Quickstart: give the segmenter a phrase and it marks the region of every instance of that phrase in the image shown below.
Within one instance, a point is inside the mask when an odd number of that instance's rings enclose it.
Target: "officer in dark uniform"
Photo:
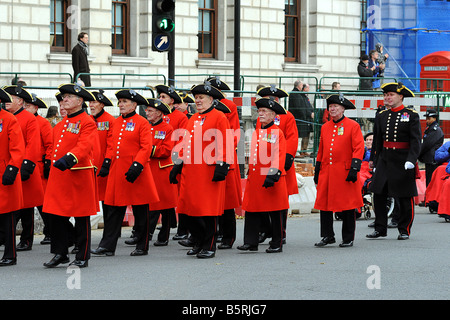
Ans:
[[[382,87],[386,109],[382,111],[375,117],[374,134],[374,140],[371,157],[371,165],[374,169],[373,181],[369,190],[374,193],[375,221],[375,231],[365,237],[372,238],[385,237],[387,233],[387,217],[386,204],[387,196],[398,198],[400,214],[398,224],[399,240],[409,239],[410,231],[414,218],[414,196],[417,196],[416,177],[415,167],[421,146],[421,130],[418,112],[405,107],[402,100],[406,97],[414,97],[413,93],[401,83],[386,83]]]
[[[438,166],[434,159],[435,151],[443,144],[444,136],[442,129],[439,127],[437,111],[432,109],[428,109],[425,114],[427,127],[424,132],[421,149],[418,160],[425,164],[426,185],[427,187],[431,179],[432,175],[434,171]]]

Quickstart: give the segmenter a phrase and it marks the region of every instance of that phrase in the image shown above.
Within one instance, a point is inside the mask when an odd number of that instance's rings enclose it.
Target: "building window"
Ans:
[[[69,5],[67,0],[50,0],[50,29],[51,51],[54,52],[69,52],[69,30],[66,24],[68,18],[67,14],[67,10]]]
[[[200,58],[216,58],[217,44],[217,0],[198,0],[199,13],[198,42],[198,50]]]
[[[285,61],[298,62],[300,61],[299,51],[300,37],[300,14],[301,10],[300,5],[300,0],[285,0]]]
[[[129,0],[122,1],[112,1],[112,54],[120,54],[124,55],[128,54],[129,40],[128,31],[129,33]]]

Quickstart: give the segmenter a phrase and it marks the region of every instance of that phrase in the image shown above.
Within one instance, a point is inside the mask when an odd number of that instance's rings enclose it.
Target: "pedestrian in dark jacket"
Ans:
[[[376,67],[369,68],[368,65],[369,59],[368,55],[365,54],[361,56],[360,61],[357,67],[357,70],[359,77],[366,78],[373,77],[373,72],[375,68]],[[359,86],[359,90],[372,90],[372,80],[374,79],[360,79]]]
[[[300,83],[302,81],[295,81],[294,84],[293,92],[298,92],[298,93],[294,93],[289,96],[289,111],[295,116],[298,132],[299,138],[302,138],[301,145],[301,150],[300,157],[304,157],[308,155],[305,151],[307,150],[308,146],[310,133],[314,130],[311,124],[314,118],[314,110],[310,103],[308,98],[305,93],[299,93],[300,92],[306,92],[305,89],[309,91],[309,85]]]
[[[426,115],[425,113],[427,127],[424,132],[422,144],[420,153],[417,159],[425,164],[426,185],[427,187],[431,179],[432,175],[437,166],[434,158],[436,150],[443,144],[444,136],[442,129],[439,127],[437,110],[427,110]]]
[[[89,73],[90,71],[88,59],[89,53],[89,49],[88,45],[89,37],[87,33],[81,32],[78,36],[78,42],[76,46],[72,50],[72,64],[74,72],[74,80],[76,80],[76,76],[80,73]],[[84,83],[85,87],[91,87],[91,82],[90,75],[81,75],[80,78]]]

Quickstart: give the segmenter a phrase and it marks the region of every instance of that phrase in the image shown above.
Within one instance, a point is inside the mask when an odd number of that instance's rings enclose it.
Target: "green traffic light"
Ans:
[[[168,32],[172,32],[173,31],[175,27],[175,23],[171,19],[167,18],[162,18],[159,23],[159,29],[162,31]]]

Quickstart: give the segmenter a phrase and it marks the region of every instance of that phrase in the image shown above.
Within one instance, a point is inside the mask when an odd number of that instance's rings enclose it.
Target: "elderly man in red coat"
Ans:
[[[112,115],[105,111],[104,107],[107,106],[111,107],[113,105],[110,99],[104,95],[104,90],[90,92],[95,96],[95,101],[91,101],[89,105],[91,112],[91,116],[96,124],[100,143],[100,152],[99,156],[95,161],[95,166],[99,169],[102,165],[106,155],[108,144],[112,135],[113,124],[116,119]],[[108,216],[108,206],[104,204],[107,181],[108,177],[97,176],[98,192],[99,201],[101,201],[102,205],[103,217]]]
[[[20,125],[14,115],[0,108],[0,175],[3,177],[0,185],[0,225],[5,237],[1,239],[5,246],[3,256],[0,262],[0,266],[8,266],[17,264],[17,257],[15,241],[16,235],[15,216],[15,212],[19,211],[23,206],[22,181],[17,177],[25,152],[25,145]],[[8,103],[12,101],[11,96],[0,87],[0,103]]]
[[[35,116],[39,126],[41,145],[40,153],[41,159],[39,159],[37,164],[39,169],[44,192],[45,192],[51,165],[51,157],[53,149],[53,130],[49,121],[38,114],[38,109],[48,109],[48,105],[34,94],[32,94],[33,100],[25,105],[25,109]],[[42,205],[37,207],[38,210],[44,222],[44,229],[43,227],[44,238],[41,242],[41,244],[50,244],[49,215],[42,211]]]
[[[335,242],[333,227],[333,212],[342,212],[342,242],[339,247],[351,247],[353,244],[356,221],[355,209],[363,206],[362,193],[362,184],[358,177],[364,153],[364,139],[358,123],[344,116],[344,110],[349,109],[355,109],[354,105],[341,94],[330,96],[327,100],[327,108],[332,119],[322,126],[321,134],[316,162],[314,181],[317,186],[317,194],[314,207],[320,211],[321,239],[315,246],[321,247]]]
[[[186,134],[182,141],[179,156],[170,174],[170,183],[178,183],[176,175],[181,174],[178,207],[179,212],[189,215],[189,228],[195,243],[194,248],[188,251],[187,255],[195,255],[199,258],[211,258],[215,256],[217,236],[217,220],[224,210],[226,179],[230,161],[227,157],[232,157],[232,150],[228,150],[225,140],[227,130],[230,126],[225,114],[215,108],[214,99],[223,99],[223,94],[206,80],[204,83],[193,87],[191,91],[195,98],[198,112],[190,118],[186,127]],[[208,195],[199,199],[198,194]]]
[[[170,107],[159,99],[153,99],[149,98],[146,110],[146,116],[151,125],[151,134],[153,139],[152,151],[150,157],[150,167],[154,180],[158,182],[158,191],[159,201],[150,203],[150,233],[153,234],[158,220],[160,216],[162,225],[154,246],[164,246],[168,245],[172,217],[174,216],[178,198],[178,190],[176,185],[170,184],[169,177],[173,164],[171,155],[174,143],[172,139],[173,127],[164,121],[163,116],[171,113]]]
[[[82,108],[84,101],[94,101],[94,97],[90,92],[76,84],[63,84],[59,88],[63,98],[64,107],[68,115],[54,127],[53,153],[51,159],[52,163],[44,199],[43,211],[50,213],[51,251],[55,255],[49,262],[44,263],[44,267],[53,268],[60,264],[69,262],[68,251],[69,235],[67,229],[69,217],[75,217],[75,233],[77,237],[75,241],[79,249],[72,264],[81,268],[87,267],[90,256],[91,229],[90,216],[95,215],[99,210],[95,175],[94,154],[98,153],[99,146],[98,141],[98,135],[94,121]]]
[[[114,122],[112,135],[104,161],[99,173],[100,178],[108,176],[105,198],[105,204],[109,206],[102,238],[97,249],[91,251],[97,255],[114,256],[127,206],[131,204],[135,221],[134,229],[136,238],[136,249],[131,252],[130,256],[142,256],[148,254],[149,234],[149,203],[159,200],[156,187],[149,164],[149,160],[152,149],[152,140],[150,124],[146,119],[135,112],[138,105],[147,105],[148,101],[142,96],[133,90],[124,89],[116,92],[121,115]]]
[[[263,222],[262,218],[266,215],[270,216],[272,240],[266,252],[271,253],[282,252],[283,214],[289,207],[288,195],[286,181],[286,172],[284,168],[286,156],[286,142],[283,131],[273,122],[277,114],[286,114],[286,110],[273,98],[261,98],[255,101],[258,111],[260,127],[256,129],[252,136],[249,164],[249,170],[242,207],[245,211],[244,244],[236,249],[254,251],[258,249],[260,226]]]
[[[6,110],[7,110],[16,116],[22,129],[25,143],[25,155],[20,170],[24,200],[24,206],[17,214],[16,219],[16,223],[21,220],[23,229],[17,249],[19,251],[32,250],[34,235],[34,208],[43,205],[44,191],[39,168],[36,169],[38,162],[42,160],[41,147],[40,131],[38,122],[35,116],[25,110],[24,107],[28,102],[32,102],[33,98],[29,92],[20,86],[9,86],[4,88],[13,98],[11,103],[5,103]]]

